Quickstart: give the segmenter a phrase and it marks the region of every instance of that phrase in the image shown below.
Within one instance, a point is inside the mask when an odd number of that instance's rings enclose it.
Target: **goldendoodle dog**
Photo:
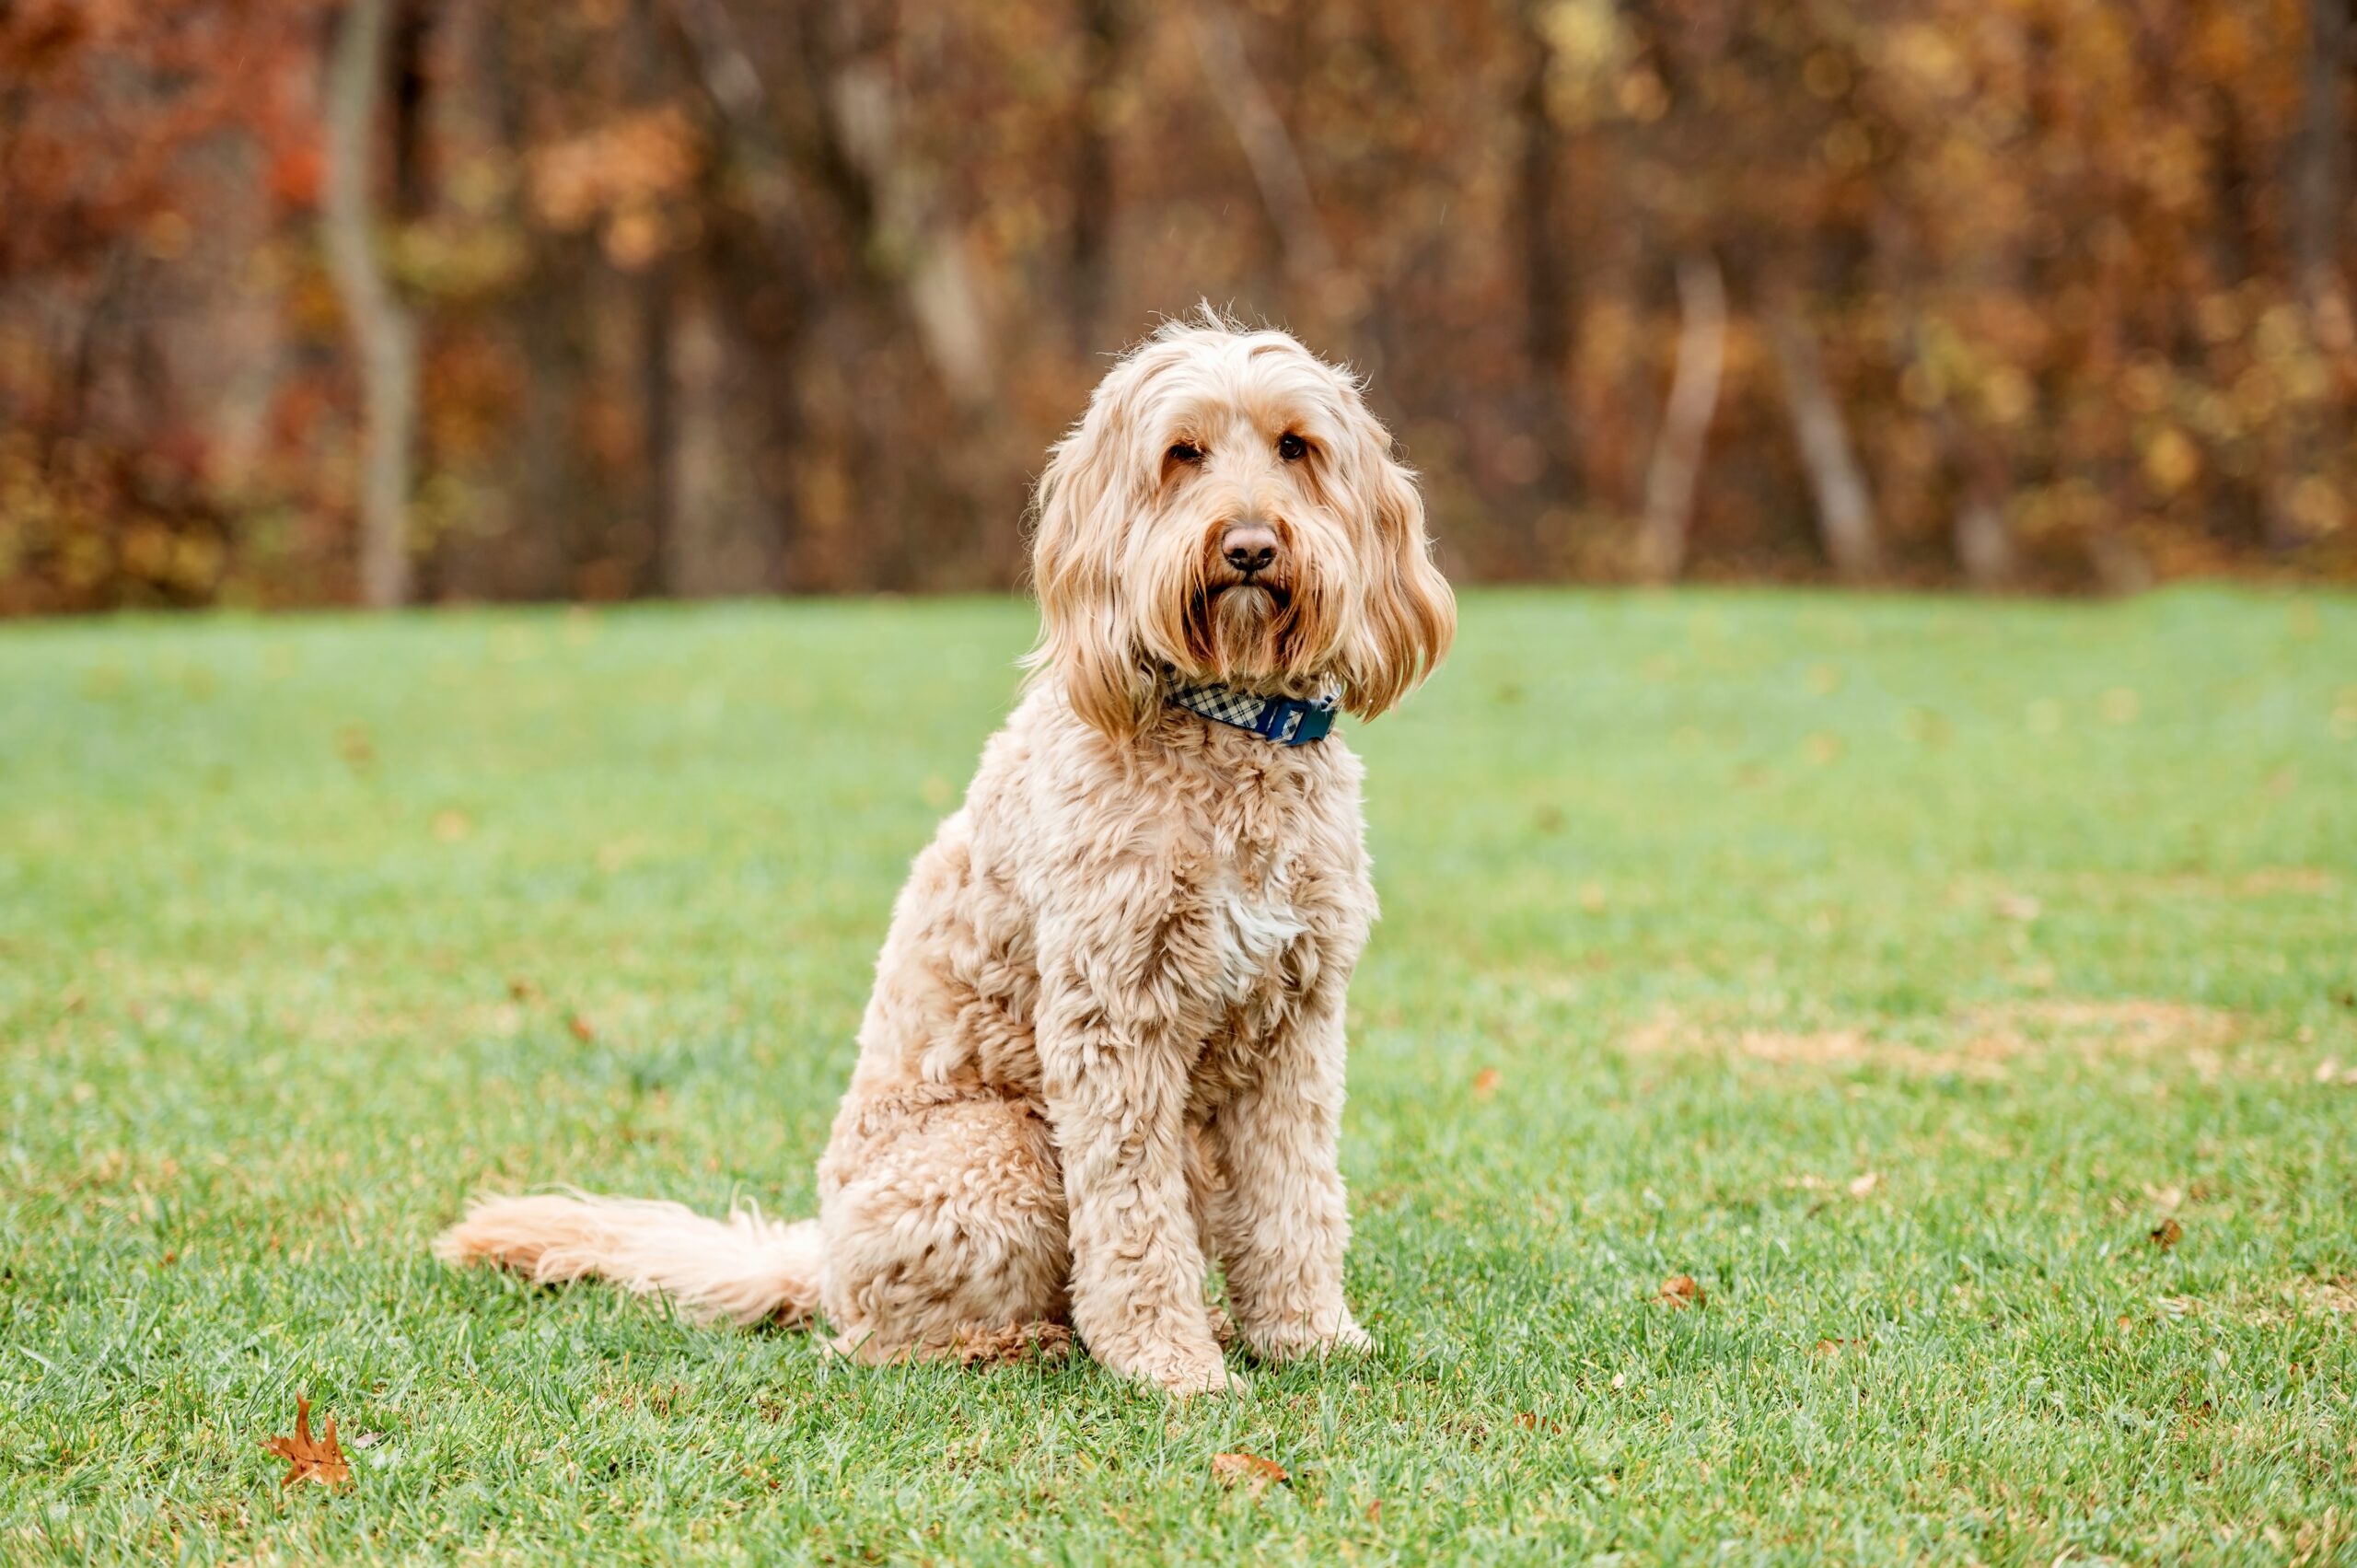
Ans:
[[[818,1169],[819,1217],[786,1225],[747,1211],[720,1222],[666,1202],[543,1195],[483,1200],[435,1244],[447,1261],[496,1261],[540,1282],[596,1275],[738,1321],[825,1319],[842,1351],[865,1362],[956,1354],[976,1336],[1066,1323],[1106,1366],[1182,1395],[1232,1388],[1222,1330],[1271,1361],[1367,1345],[1342,1293],[1348,1223],[1336,1145],[1344,1090],[1344,991],[1376,911],[1364,842],[1359,761],[1329,727],[1336,709],[1370,718],[1395,705],[1442,657],[1454,633],[1454,599],[1430,557],[1419,493],[1353,378],[1277,331],[1243,331],[1206,316],[1167,326],[1116,364],[1051,457],[1039,488],[1032,566],[1043,622],[1025,696],[984,754],[964,803],[916,859],[882,948],[851,1082]],[[1206,1299],[1213,1261],[1225,1272],[1226,1322]]]

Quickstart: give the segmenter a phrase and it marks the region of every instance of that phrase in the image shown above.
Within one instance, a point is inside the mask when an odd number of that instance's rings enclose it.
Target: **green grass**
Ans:
[[[1030,613],[1003,601],[53,624],[0,633],[0,1560],[1480,1562],[1512,1560],[2351,1561],[2357,1539],[2357,601],[2197,590],[2100,607],[1743,594],[1470,596],[1458,655],[1407,710],[1348,737],[1364,753],[1384,917],[1357,982],[1344,1165],[1354,1192],[1351,1290],[1382,1350],[1369,1362],[1258,1372],[1252,1398],[1173,1407],[1082,1362],[970,1373],[837,1365],[802,1334],[694,1330],[599,1288],[548,1292],[434,1265],[424,1245],[472,1189],[546,1182],[804,1212],[890,898],[1008,701]],[[356,1488],[282,1493],[262,1439],[288,1430],[297,1389],[355,1436]],[[1293,1479],[1257,1500],[1211,1480],[1211,1457],[1236,1449],[1281,1462]],[[1708,1293],[1699,1311],[1654,1299],[1680,1272]]]

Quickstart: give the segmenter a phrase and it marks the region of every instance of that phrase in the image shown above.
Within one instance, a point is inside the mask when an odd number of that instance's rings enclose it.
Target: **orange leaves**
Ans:
[[[1692,1276],[1681,1273],[1670,1276],[1663,1281],[1655,1298],[1657,1303],[1672,1310],[1683,1310],[1692,1307],[1698,1308],[1706,1305],[1707,1294]]]
[[[666,211],[687,192],[702,165],[703,148],[695,126],[678,106],[668,105],[609,122],[591,131],[534,149],[528,159],[528,191],[534,212],[552,227],[572,233],[598,226],[610,261],[625,271],[636,271],[670,248],[681,226],[682,215]]]
[[[1211,1461],[1211,1470],[1213,1477],[1225,1484],[1244,1489],[1256,1500],[1271,1485],[1290,1481],[1289,1472],[1283,1467],[1271,1460],[1244,1452],[1229,1452],[1215,1455]]]
[[[340,1445],[333,1415],[326,1417],[323,1435],[315,1438],[309,1423],[309,1402],[307,1396],[298,1394],[294,1435],[270,1438],[263,1445],[265,1450],[289,1462],[289,1468],[281,1480],[281,1487],[292,1487],[305,1481],[313,1481],[334,1489],[351,1485],[354,1478]]]

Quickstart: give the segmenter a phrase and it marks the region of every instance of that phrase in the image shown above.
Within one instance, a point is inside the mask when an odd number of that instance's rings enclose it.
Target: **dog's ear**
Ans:
[[[1427,676],[1447,651],[1453,640],[1457,619],[1452,589],[1431,561],[1423,506],[1413,472],[1393,459],[1388,433],[1369,414],[1360,412],[1354,421],[1360,427],[1359,500],[1368,510],[1374,550],[1367,565],[1364,646],[1347,672],[1346,707],[1364,719],[1388,710]]]
[[[1119,424],[1103,389],[1080,424],[1052,450],[1037,493],[1030,572],[1043,618],[1040,637],[1026,664],[1060,680],[1074,710],[1084,721],[1118,740],[1136,737],[1148,716],[1153,689],[1123,616],[1119,595],[1120,555],[1131,504],[1136,499],[1110,429]]]

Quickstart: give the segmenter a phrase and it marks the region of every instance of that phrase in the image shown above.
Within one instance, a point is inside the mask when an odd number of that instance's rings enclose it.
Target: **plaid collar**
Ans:
[[[1275,744],[1293,747],[1314,742],[1329,734],[1341,693],[1339,687],[1330,687],[1315,700],[1265,697],[1216,683],[1175,686],[1168,691],[1168,701],[1213,721],[1250,731]]]

